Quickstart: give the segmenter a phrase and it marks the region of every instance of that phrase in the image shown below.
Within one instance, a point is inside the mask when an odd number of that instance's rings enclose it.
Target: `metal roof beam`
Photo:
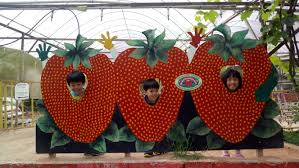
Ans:
[[[2,26],[14,31],[15,31],[22,34],[22,35],[26,35],[27,36],[31,39],[35,39],[37,38],[36,37],[31,35],[27,33],[12,27],[8,25],[4,24],[0,22],[0,26]],[[60,49],[62,48],[58,46],[50,43],[42,39],[36,39],[38,40],[42,42],[46,43],[56,48]],[[25,37],[18,37],[18,39],[25,39],[28,37],[23,36]]]
[[[51,40],[55,41],[53,40],[69,41],[74,41],[77,39],[73,38],[58,38],[42,37],[24,37],[24,39],[35,40]],[[14,36],[16,37],[0,37],[0,39],[19,39],[23,37],[18,37]],[[166,39],[169,40],[184,41],[190,41],[190,39],[184,39],[180,38],[182,39]],[[116,39],[114,40],[112,41],[122,41],[135,40],[133,39]],[[104,40],[102,39],[98,39],[93,38],[89,39],[86,40]],[[140,40],[146,41],[146,39],[137,39]]]
[[[122,3],[116,2],[86,1],[56,1],[44,1],[42,2],[30,1],[27,2],[0,2],[0,9],[3,10],[61,10],[78,9],[78,7],[85,7],[88,9],[133,9],[156,8],[173,8],[190,9],[213,10],[221,9],[222,10],[239,10],[247,8],[250,6],[257,6],[250,8],[254,10],[259,10],[259,2],[161,2],[153,3],[149,2],[143,3]],[[265,3],[266,5],[270,5],[270,3]],[[295,5],[299,7],[299,4]],[[285,5],[288,6],[288,4]]]

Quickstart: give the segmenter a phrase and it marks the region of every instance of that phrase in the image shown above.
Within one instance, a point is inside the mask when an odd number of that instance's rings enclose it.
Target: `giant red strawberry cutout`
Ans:
[[[176,88],[175,81],[176,78],[183,73],[183,69],[187,66],[188,62],[187,57],[183,51],[173,46],[176,41],[171,41],[163,40],[165,36],[165,32],[155,38],[154,37],[154,30],[147,30],[142,33],[147,37],[147,44],[139,40],[133,41],[129,41],[128,44],[142,47],[140,48],[131,48],[124,51],[118,56],[115,62],[115,67],[117,82],[117,101],[120,111],[129,127],[139,140],[147,142],[161,141],[169,129],[176,120],[177,116],[184,92]],[[142,81],[151,78],[157,78],[161,80],[163,87],[162,93],[156,105],[152,106],[148,105],[140,94],[139,86]],[[147,59],[140,59],[145,57]],[[158,62],[159,59],[162,62]]]
[[[82,36],[78,35],[76,42],[76,46],[66,43],[65,46],[70,51],[62,50],[56,50],[56,55],[64,56],[65,57],[54,56],[49,59],[42,73],[41,82],[42,93],[45,105],[59,128],[67,135],[75,141],[80,142],[91,142],[97,138],[106,128],[109,124],[112,118],[115,100],[114,88],[114,74],[113,65],[106,55],[100,54],[96,55],[97,51],[88,47],[92,44],[92,41],[88,42],[84,42],[85,39]],[[66,76],[71,72],[77,68],[87,76],[88,80],[88,85],[85,92],[85,96],[78,100],[73,99],[67,87]],[[71,63],[73,66],[68,67]],[[80,62],[84,65],[83,67]]]
[[[190,66],[192,72],[201,77],[203,82],[201,87],[196,90],[191,91],[194,102],[199,115],[207,125],[210,128],[217,134],[229,142],[234,143],[242,141],[248,134],[254,126],[264,107],[265,103],[256,101],[255,93],[259,86],[261,86],[267,78],[271,70],[271,63],[268,57],[266,49],[262,46],[256,46],[256,41],[248,39],[244,39],[248,31],[243,31],[237,32],[231,37],[229,28],[225,25],[221,25],[215,29],[219,31],[225,35],[223,36],[216,34],[206,38],[210,41],[201,45],[197,50]],[[234,92],[230,92],[224,85],[220,77],[220,70],[226,65],[240,65],[243,71],[242,88]]]

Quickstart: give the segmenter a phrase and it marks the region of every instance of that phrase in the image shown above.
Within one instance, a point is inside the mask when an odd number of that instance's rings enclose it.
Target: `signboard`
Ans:
[[[24,100],[29,99],[29,84],[27,83],[17,83],[15,86],[15,99],[18,100]]]

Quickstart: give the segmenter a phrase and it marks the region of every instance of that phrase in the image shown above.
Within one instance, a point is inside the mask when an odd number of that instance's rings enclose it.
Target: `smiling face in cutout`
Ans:
[[[84,73],[83,73],[79,71],[74,71],[69,74],[68,73],[67,79],[67,83],[71,92],[71,94],[73,97],[78,96],[82,97],[83,95],[84,97],[84,93],[85,91],[84,86],[86,81],[86,77],[85,77]]]
[[[147,79],[142,82],[143,92],[144,90],[144,96],[145,102],[149,104],[150,105],[155,105],[157,102],[161,93],[160,94],[159,88],[160,90],[160,85],[158,81],[155,79]]]
[[[147,99],[151,102],[149,103],[156,103],[157,100],[159,96],[158,89],[156,88],[150,88],[146,90],[145,95],[149,98]]]
[[[242,86],[242,78],[240,72],[234,69],[230,69],[226,71],[222,77],[222,80],[225,86],[230,92],[234,92],[241,88]]]
[[[78,96],[83,96],[84,94],[84,87],[83,89],[84,84],[81,82],[70,82],[70,85],[69,86],[71,90],[72,91]]]
[[[231,77],[227,78],[227,88],[231,91],[233,92],[237,90],[239,86],[239,79],[237,77],[229,76]]]

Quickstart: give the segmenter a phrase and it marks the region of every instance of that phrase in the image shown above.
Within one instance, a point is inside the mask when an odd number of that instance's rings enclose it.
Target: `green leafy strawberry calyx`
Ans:
[[[65,50],[61,49],[56,50],[55,49],[54,54],[58,56],[64,57],[64,66],[67,67],[71,65],[72,64],[74,69],[78,69],[78,67],[80,63],[81,62],[83,66],[87,68],[91,68],[89,57],[91,57],[97,54],[100,50],[97,50],[89,47],[93,44],[94,40],[88,40],[84,37],[79,34],[78,34],[75,45],[68,43],[64,43],[64,45],[66,49]]]
[[[245,39],[246,34],[247,36],[248,30],[246,30],[235,32],[231,37],[231,32],[230,28],[226,25],[222,24],[213,29],[219,32],[223,35],[217,34],[212,35],[208,37],[207,36],[207,41],[212,41],[213,43],[213,47],[209,49],[208,53],[211,54],[218,54],[225,61],[227,61],[230,57],[231,56],[241,62],[244,62],[244,57],[242,53],[244,49],[246,49],[255,48],[258,43],[258,40],[250,39]]]
[[[127,44],[131,46],[137,46],[140,48],[136,48],[129,56],[136,59],[141,59],[145,57],[147,65],[148,64],[152,69],[157,64],[159,60],[164,63],[168,63],[168,58],[167,51],[172,48],[175,44],[177,40],[164,40],[165,36],[165,30],[159,35],[155,38],[155,30],[157,29],[151,29],[141,32],[146,36],[147,42],[148,43],[146,43],[141,40],[133,40],[127,41]]]

